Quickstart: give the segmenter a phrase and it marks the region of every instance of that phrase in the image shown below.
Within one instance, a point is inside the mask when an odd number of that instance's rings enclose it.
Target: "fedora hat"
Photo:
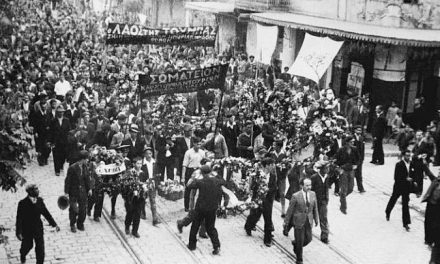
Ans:
[[[139,129],[137,125],[136,124],[132,124],[130,127],[129,131],[132,132],[139,133]]]
[[[69,206],[69,198],[65,195],[63,195],[59,197],[57,201],[57,204],[60,209],[63,210],[67,209]]]
[[[56,108],[56,112],[65,112],[66,111],[63,106],[64,105],[60,105]]]

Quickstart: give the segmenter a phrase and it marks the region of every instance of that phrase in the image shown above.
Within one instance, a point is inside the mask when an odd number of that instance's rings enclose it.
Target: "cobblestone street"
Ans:
[[[117,218],[111,226],[107,212],[98,224],[90,218],[85,223],[86,232],[70,233],[68,218],[68,210],[62,211],[57,207],[56,200],[63,192],[64,176],[56,177],[51,164],[43,168],[32,164],[24,173],[29,183],[38,181],[42,196],[50,211],[61,228],[59,233],[53,232],[48,225],[45,232],[46,252],[46,263],[227,263],[292,263],[295,258],[290,241],[293,237],[293,232],[289,233],[289,238],[283,236],[281,231],[282,221],[279,203],[275,203],[273,214],[275,230],[274,234],[275,244],[268,249],[263,242],[263,219],[259,223],[259,227],[249,238],[244,231],[245,216],[239,216],[217,219],[217,227],[222,245],[221,256],[212,256],[211,240],[199,238],[197,250],[192,252],[186,248],[190,227],[185,227],[183,233],[179,235],[176,225],[176,220],[185,216],[182,200],[171,202],[158,197],[158,210],[163,222],[156,227],[152,226],[152,218],[147,206],[147,220],[141,220],[140,229],[140,240],[123,234],[125,211],[122,198],[118,197],[117,208]],[[385,219],[385,207],[392,189],[394,165],[397,157],[387,157],[384,166],[377,166],[364,162],[364,177],[366,193],[360,194],[356,189],[348,198],[348,215],[343,215],[339,210],[339,198],[332,193],[329,206],[330,244],[326,245],[319,241],[319,227],[314,227],[314,239],[304,250],[304,263],[375,263],[379,264],[406,263],[428,263],[430,252],[423,242],[423,216],[420,212],[424,207],[419,198],[411,197],[411,214],[412,218],[411,231],[407,233],[402,227],[400,202],[396,206],[388,223]],[[25,196],[24,188],[20,188],[16,193],[0,192],[1,201],[0,206],[1,213],[0,222],[8,228],[9,243],[6,247],[9,263],[19,263],[19,242],[15,237],[14,228],[17,202]],[[110,202],[107,196],[105,202],[105,211],[110,212]],[[32,250],[28,258],[32,262],[35,256]],[[437,167],[432,172],[437,173]],[[425,190],[429,183],[427,179]]]

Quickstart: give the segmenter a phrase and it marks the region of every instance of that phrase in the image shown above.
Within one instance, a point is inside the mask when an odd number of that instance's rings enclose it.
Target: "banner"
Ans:
[[[256,60],[262,63],[269,65],[271,64],[272,58],[273,53],[274,53],[277,42],[278,36],[278,26],[264,26],[258,23],[256,28],[257,34],[257,40],[256,44],[257,48],[257,53]]]
[[[217,27],[206,26],[194,27],[174,27],[158,29],[148,28],[141,25],[134,25],[115,23],[109,23],[107,30],[106,44],[142,44],[165,45],[176,45],[199,46],[215,46],[217,31]]]
[[[101,165],[96,168],[95,171],[98,175],[114,175],[122,172],[126,170],[125,164],[123,162],[121,165],[111,164]]]
[[[185,93],[214,88],[223,89],[228,68],[228,64],[220,65],[193,70],[177,71],[152,75],[139,75],[139,83],[141,86],[141,96],[150,95],[172,94],[177,93]]]
[[[320,79],[326,71],[333,60],[336,56],[340,49],[343,44],[343,41],[335,41],[327,37],[316,37],[306,33],[304,41],[302,45],[299,53],[293,64],[288,72],[289,74],[305,77],[314,81],[318,84]]]

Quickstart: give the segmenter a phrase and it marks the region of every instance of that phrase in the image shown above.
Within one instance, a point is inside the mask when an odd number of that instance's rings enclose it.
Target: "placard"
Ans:
[[[126,169],[126,168],[124,163],[120,164],[122,165],[112,164],[101,165],[96,168],[95,171],[98,175],[114,175],[125,171]]]

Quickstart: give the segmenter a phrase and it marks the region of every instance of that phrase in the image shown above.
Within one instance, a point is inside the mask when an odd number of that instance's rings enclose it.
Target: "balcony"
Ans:
[[[289,11],[290,5],[291,0],[236,0],[235,3],[235,7],[238,9],[261,12],[270,10],[273,11]]]

